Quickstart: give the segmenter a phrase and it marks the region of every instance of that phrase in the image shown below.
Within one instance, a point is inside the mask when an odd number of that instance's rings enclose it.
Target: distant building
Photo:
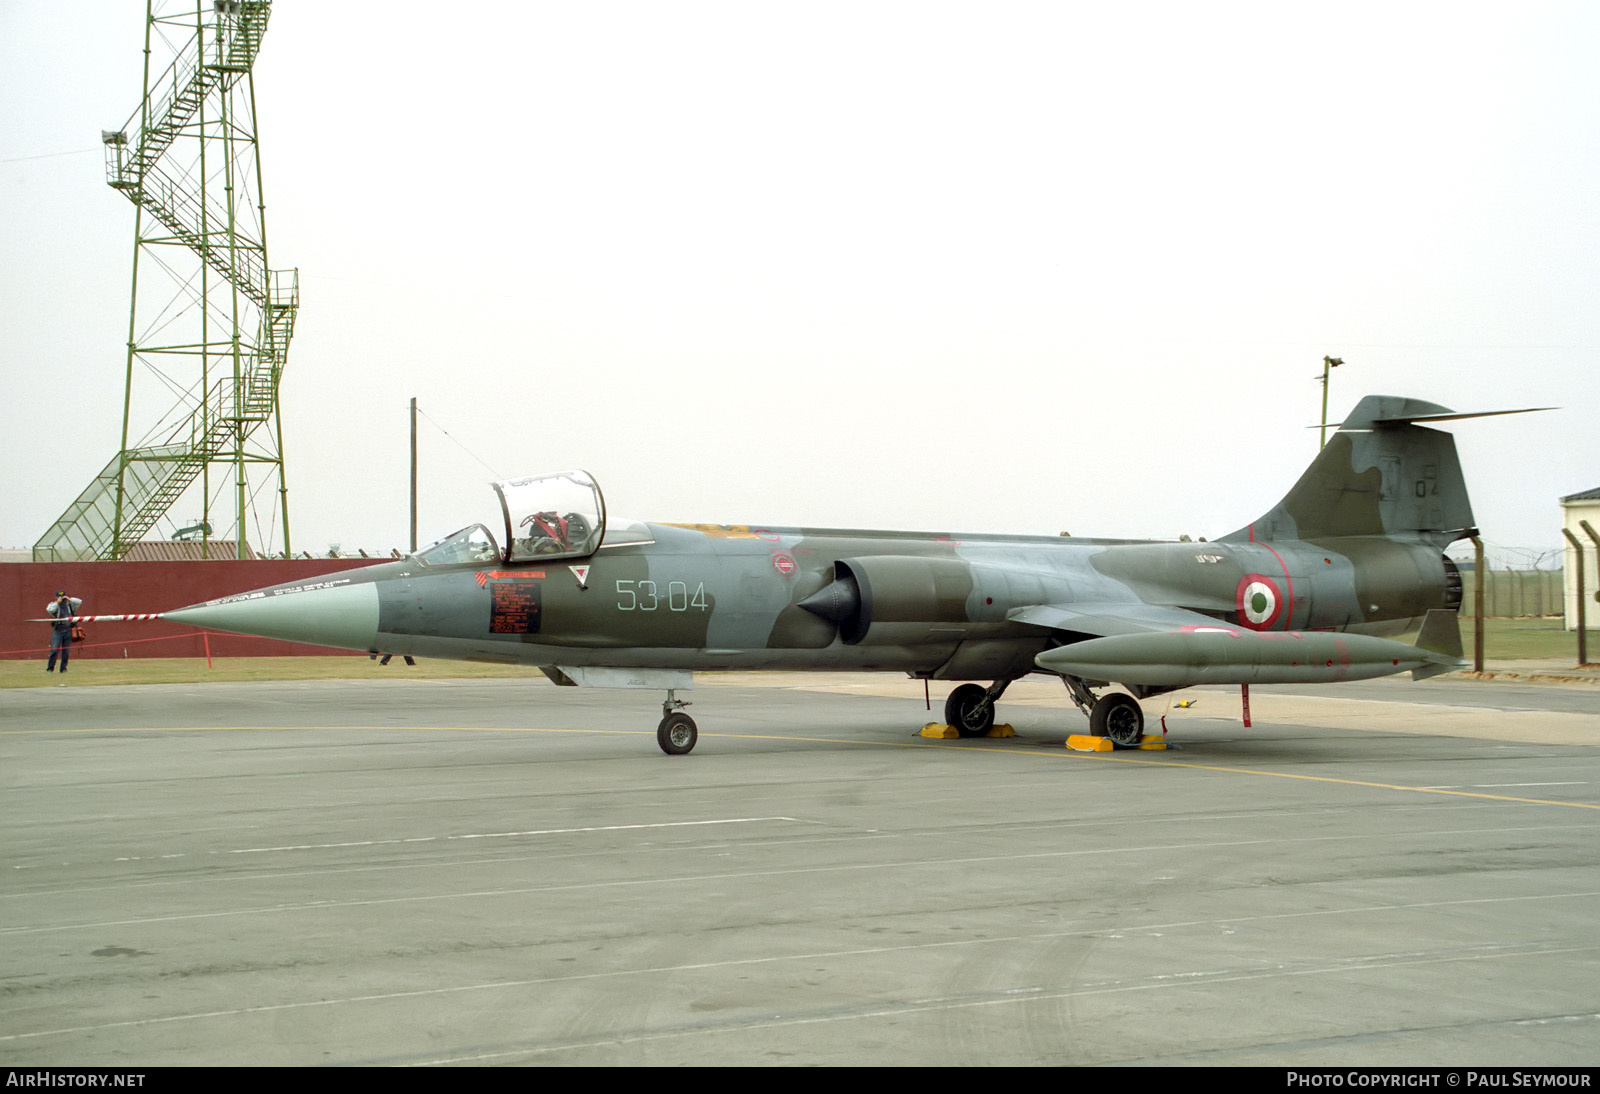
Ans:
[[[1585,595],[1587,599],[1587,625],[1589,629],[1600,629],[1600,601],[1596,601],[1596,593],[1600,591],[1600,563],[1597,559],[1600,549],[1579,524],[1585,521],[1600,533],[1600,487],[1561,498],[1564,528],[1583,545]],[[1577,625],[1577,580],[1576,553],[1564,536],[1565,604],[1565,629],[1574,630]]]

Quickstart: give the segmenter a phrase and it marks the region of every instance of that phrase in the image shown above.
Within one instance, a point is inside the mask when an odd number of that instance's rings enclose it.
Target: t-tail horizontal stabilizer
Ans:
[[[1287,495],[1268,512],[1249,525],[1220,538],[1225,542],[1323,541],[1346,537],[1388,537],[1432,543],[1441,550],[1456,540],[1476,534],[1473,515],[1452,435],[1419,425],[1529,411],[1525,410],[1459,413],[1428,401],[1396,396],[1368,396],[1360,400]]]

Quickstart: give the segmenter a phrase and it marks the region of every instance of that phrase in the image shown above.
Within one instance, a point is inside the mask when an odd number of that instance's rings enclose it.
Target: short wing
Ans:
[[[1196,627],[1230,627],[1227,623],[1193,611],[1133,601],[1122,602],[1078,603],[1067,605],[1034,605],[1016,609],[1008,613],[1008,619],[1057,631],[1100,637],[1169,632]]]

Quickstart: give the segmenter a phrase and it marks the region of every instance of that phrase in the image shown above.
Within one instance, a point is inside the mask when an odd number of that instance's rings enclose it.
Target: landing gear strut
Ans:
[[[1136,746],[1143,738],[1144,716],[1138,702],[1130,695],[1120,692],[1111,692],[1096,698],[1083,680],[1070,676],[1062,676],[1063,681],[1074,703],[1089,717],[1091,735],[1110,738],[1113,743],[1120,746]]]
[[[681,708],[691,705],[688,701],[675,699],[675,689],[668,689],[667,697],[662,706],[663,717],[657,727],[657,742],[662,751],[669,755],[682,755],[691,752],[697,742],[697,726],[691,717],[682,712]]]
[[[998,681],[987,689],[975,683],[962,684],[952,691],[945,704],[945,724],[954,727],[961,738],[985,737],[995,725],[994,705],[1012,681],[1008,679]]]
[[[1138,745],[1143,736],[1144,717],[1138,702],[1127,693],[1113,692],[1100,697],[1096,702],[1090,714],[1091,735],[1109,737],[1116,745],[1131,746]]]

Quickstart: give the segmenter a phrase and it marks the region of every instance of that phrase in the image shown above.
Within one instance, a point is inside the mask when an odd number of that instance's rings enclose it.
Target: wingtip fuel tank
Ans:
[[[1428,670],[1447,671],[1463,666],[1459,658],[1388,639],[1368,635],[1332,632],[1260,632],[1236,627],[1196,626],[1175,632],[1113,636],[1088,640],[1043,652],[1035,658],[1039,667],[1065,676],[1116,681],[1121,684],[1168,688],[1206,684],[1325,683],[1369,679],[1406,671]]]

